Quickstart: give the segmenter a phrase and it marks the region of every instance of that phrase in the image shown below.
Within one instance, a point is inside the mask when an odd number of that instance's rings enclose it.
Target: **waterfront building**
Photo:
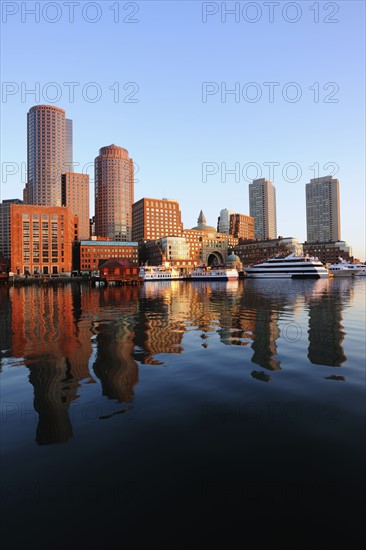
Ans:
[[[340,257],[346,261],[351,262],[353,261],[353,254],[352,249],[345,241],[329,242],[320,242],[308,243],[306,240],[303,244],[304,253],[310,256],[318,257],[323,264],[328,263],[333,264],[338,263]]]
[[[97,236],[103,236],[108,237],[115,241],[130,241],[132,232],[132,205],[134,201],[134,170],[132,158],[129,158],[128,150],[113,144],[109,146],[103,147],[99,150],[99,156],[95,158],[95,231]]]
[[[89,191],[89,175],[70,172],[66,172],[61,176],[62,186],[62,205],[69,207],[73,214],[78,215],[78,231],[79,239],[89,239],[90,235]]]
[[[184,229],[183,234],[190,248],[190,258],[196,265],[199,264],[211,265],[215,264],[224,265],[230,248],[238,244],[239,240],[232,235],[218,233],[214,227],[207,225],[205,217],[201,209],[197,222],[197,225],[191,229]]]
[[[237,255],[232,252],[231,252],[227,258],[226,259],[225,264],[228,268],[235,269],[240,273],[242,270],[242,263],[240,259]]]
[[[28,178],[24,195],[28,204],[47,206],[62,206],[61,174],[67,171],[67,160],[72,162],[72,125],[71,121],[66,122],[65,113],[63,109],[50,105],[36,105],[31,108],[27,115],[27,144]]]
[[[276,206],[276,191],[273,183],[265,178],[260,178],[262,179],[253,180],[253,183],[249,184],[249,196],[250,216],[254,218],[254,230],[256,239],[277,239]]]
[[[127,260],[132,264],[138,266],[139,264],[138,247],[138,242],[115,241],[109,240],[81,240],[80,243],[75,247],[80,250],[78,255],[79,261],[79,265],[75,265],[75,270],[79,270],[83,273],[92,274],[96,275],[99,269],[99,265],[106,260],[113,258],[120,260]]]
[[[17,275],[71,275],[72,267],[72,245],[78,237],[77,228],[77,218],[68,207],[54,207],[11,204],[10,209],[11,239],[11,271]]]
[[[244,266],[248,266],[256,264],[276,256],[280,257],[284,257],[292,253],[299,255],[303,255],[303,246],[296,238],[290,237],[280,237],[277,239],[267,240],[255,240],[241,243],[234,247],[235,254],[238,255]]]
[[[11,204],[24,204],[20,199],[4,199],[0,205],[0,256],[1,254],[9,267],[11,252],[11,239],[10,208]]]
[[[169,262],[170,266],[181,268],[189,268],[194,267],[190,257],[190,247],[185,238],[183,237],[168,236],[163,238],[151,241],[145,241],[141,248],[142,252],[141,263],[146,263],[153,266],[163,265],[165,262]]]
[[[104,279],[109,283],[131,282],[139,280],[139,268],[135,263],[131,261],[126,259],[115,258],[111,258],[99,264],[99,269],[100,277]]]
[[[230,222],[229,233],[235,237],[239,239],[248,240],[252,240],[255,238],[254,227],[254,218],[243,214],[235,213],[230,215]]]
[[[312,179],[306,185],[306,213],[307,235],[307,242],[340,241],[341,237],[340,222],[340,208],[339,181],[329,176]]]
[[[222,233],[228,234],[230,231],[230,216],[235,213],[234,212],[225,208],[220,211],[220,215],[218,218],[217,228],[217,232]]]
[[[146,240],[154,240],[169,236],[181,236],[183,232],[183,226],[181,217],[181,213],[178,201],[166,198],[162,199],[143,198],[132,205],[132,239],[140,243]]]

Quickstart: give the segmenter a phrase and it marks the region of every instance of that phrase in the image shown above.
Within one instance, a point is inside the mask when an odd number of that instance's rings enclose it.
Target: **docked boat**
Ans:
[[[357,270],[348,266],[346,263],[340,263],[336,264],[333,264],[328,266],[328,270],[330,275],[334,277],[353,277],[361,273],[361,270]]]
[[[151,266],[146,265],[140,267],[139,277],[141,277],[145,282],[152,281],[161,281],[180,280],[184,278],[180,271],[169,265]]]
[[[239,276],[238,270],[234,268],[220,267],[212,267],[200,266],[190,272],[189,279],[192,280],[214,280],[233,281],[238,280]]]
[[[328,267],[331,272],[332,271],[334,275],[336,270],[338,274],[339,271],[345,272],[344,267],[355,275],[357,275],[366,276],[366,264],[355,264],[348,262],[345,261],[341,258],[339,258],[340,262],[337,264],[331,264],[333,265]],[[342,270],[338,270],[337,267],[342,267]],[[333,269],[331,270],[330,269],[331,267]]]
[[[243,268],[245,273],[248,278],[264,278],[268,279],[287,278],[297,279],[312,278],[328,278],[329,274],[323,263],[317,258],[306,256],[297,256],[293,253],[284,258],[271,258],[263,262],[250,267]]]

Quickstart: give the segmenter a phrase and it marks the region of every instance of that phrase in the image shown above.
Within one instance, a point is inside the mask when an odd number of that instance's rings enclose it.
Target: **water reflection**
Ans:
[[[39,415],[39,419],[36,434],[36,442],[41,445],[47,444],[65,443],[72,437],[73,433],[68,411],[69,407],[71,401],[76,398],[76,387],[70,372],[70,366],[65,358],[56,358],[52,356],[43,356],[40,358],[25,361],[30,371],[29,380],[34,389],[34,408]]]
[[[94,330],[97,335],[97,355],[93,367],[94,372],[101,382],[103,395],[111,399],[121,402],[132,403],[134,396],[134,387],[138,380],[138,367],[136,362],[132,356],[134,348],[134,334],[131,329],[129,317],[125,315],[116,322],[110,323],[98,322],[94,324]]]
[[[9,292],[7,287],[0,285],[0,373],[2,369],[2,364],[3,358],[10,353],[11,343],[11,333],[9,329],[11,325],[11,303],[9,297]]]
[[[308,361],[315,365],[341,366],[346,360],[343,348],[345,333],[342,323],[343,311],[352,302],[354,281],[247,281],[237,282],[196,282],[148,283],[141,287],[130,287],[90,289],[86,286],[71,285],[63,288],[46,288],[32,287],[1,289],[1,350],[11,349],[11,354],[29,369],[29,380],[34,389],[34,408],[39,415],[36,437],[37,444],[66,443],[73,435],[69,409],[71,403],[79,398],[84,384],[99,384],[101,396],[119,403],[132,404],[139,379],[139,363],[159,366],[168,360],[163,354],[184,354],[186,335],[191,345],[220,352],[219,346],[243,346],[243,368],[247,367],[253,379],[268,382],[273,381],[273,377],[261,370],[253,369],[253,363],[268,371],[277,371],[285,368],[285,361],[278,352],[278,344],[291,346],[291,342],[284,342],[280,324],[287,320],[299,324],[302,337],[308,339]],[[327,377],[334,380],[343,380],[344,376]]]
[[[319,281],[315,292],[307,297],[307,302],[309,314],[309,322],[308,335],[309,339],[308,358],[312,364],[319,365],[323,365],[340,367],[346,360],[342,344],[345,337],[344,327],[341,323],[342,319],[342,311],[350,302],[353,295],[354,282],[351,280],[343,280],[339,279],[334,281],[326,280]],[[332,287],[333,292],[329,292]]]
[[[182,292],[183,287],[179,281],[174,281],[170,283],[159,283],[151,282],[140,289],[137,313],[135,319],[136,323],[135,332],[135,343],[136,345],[135,358],[144,364],[160,365],[162,362],[153,356],[163,353],[174,354],[182,353],[183,349],[182,344],[183,335],[186,329],[183,320],[186,315],[186,309],[184,296]]]

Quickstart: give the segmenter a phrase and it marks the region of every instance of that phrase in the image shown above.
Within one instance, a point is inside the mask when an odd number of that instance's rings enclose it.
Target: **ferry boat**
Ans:
[[[284,258],[271,258],[263,262],[250,267],[244,267],[243,270],[248,278],[267,278],[271,279],[284,278],[300,279],[307,278],[328,278],[329,274],[325,266],[318,258],[307,256],[297,256],[293,253]]]
[[[145,282],[152,281],[161,281],[180,280],[184,278],[180,271],[171,266],[167,265],[151,266],[146,265],[140,267],[139,277],[141,277]]]
[[[200,266],[191,271],[189,278],[191,280],[214,280],[233,281],[238,280],[239,276],[238,270],[234,268],[220,267],[212,267]]]

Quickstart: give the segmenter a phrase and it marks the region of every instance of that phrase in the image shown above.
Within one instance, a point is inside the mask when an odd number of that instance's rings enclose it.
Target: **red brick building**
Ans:
[[[139,268],[134,262],[124,259],[112,258],[102,263],[99,267],[100,277],[105,280],[109,283],[113,282],[118,283],[127,283],[136,282],[140,281],[139,274]]]
[[[113,258],[120,260],[125,260],[130,262],[134,265],[139,265],[138,246],[138,242],[132,242],[114,241],[103,239],[105,240],[80,240],[80,251],[79,255],[80,263],[77,267],[84,273],[91,274],[99,270],[99,266],[101,262]]]
[[[78,231],[79,239],[89,239],[90,235],[90,224],[89,201],[89,175],[70,172],[66,172],[61,176],[62,186],[62,205],[69,207],[73,214],[78,215]]]
[[[132,205],[132,240],[140,243],[146,240],[154,240],[169,236],[182,236],[183,230],[183,226],[181,218],[181,214],[178,201],[167,199],[161,199],[143,198]]]
[[[11,271],[18,275],[52,275],[60,274],[71,275],[72,267],[72,245],[78,237],[78,220],[67,207],[58,207],[10,204],[11,246]]]
[[[247,240],[251,239],[252,240],[255,238],[254,233],[254,219],[253,217],[242,214],[235,213],[230,215],[230,226],[229,230],[230,234],[239,239]]]
[[[131,241],[132,219],[132,205],[134,201],[134,173],[133,160],[130,158],[127,150],[114,144],[100,149],[99,155],[95,160],[95,232],[97,236],[105,236],[116,241]]]

